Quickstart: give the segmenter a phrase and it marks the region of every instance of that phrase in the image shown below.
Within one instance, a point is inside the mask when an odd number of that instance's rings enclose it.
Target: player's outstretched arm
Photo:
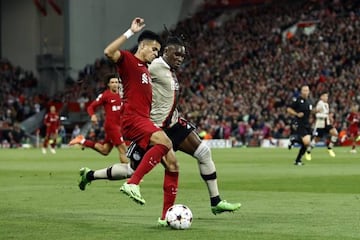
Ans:
[[[142,30],[145,26],[145,24],[144,19],[137,17],[132,21],[131,26],[128,30],[112,42],[104,49],[104,54],[110,59],[114,62],[118,61],[121,55],[120,51],[118,51],[120,48],[126,41],[128,39],[133,35],[138,32]]]

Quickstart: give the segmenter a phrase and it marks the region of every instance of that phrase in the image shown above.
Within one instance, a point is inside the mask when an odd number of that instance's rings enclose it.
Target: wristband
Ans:
[[[128,40],[133,34],[134,36],[134,32],[130,29],[129,29],[123,34]]]

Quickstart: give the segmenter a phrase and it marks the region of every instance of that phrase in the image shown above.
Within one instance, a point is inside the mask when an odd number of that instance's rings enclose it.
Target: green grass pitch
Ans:
[[[123,181],[95,181],[83,192],[79,190],[77,184],[79,167],[86,166],[95,169],[106,167],[117,161],[117,154],[114,150],[110,156],[104,157],[89,149],[58,149],[56,156],[51,154],[43,155],[39,149],[0,149],[0,239],[29,239],[33,240],[52,239],[84,239],[88,240],[125,239],[187,239],[225,239],[246,239],[257,240],[266,239],[287,240],[291,239],[308,240],[318,239],[335,240],[360,239],[360,154],[350,154],[348,148],[335,148],[336,158],[330,158],[324,148],[316,148],[313,152],[313,159],[304,166],[294,166],[293,162],[298,150],[249,148],[237,149],[213,149],[213,157],[217,167],[218,183],[222,198],[232,202],[241,202],[243,207],[237,212],[212,215],[206,186],[200,178],[197,165],[194,159],[181,153],[177,154],[181,169],[177,202],[188,205],[193,212],[194,218],[191,229],[183,231],[157,227],[156,222],[161,213],[163,168],[159,165],[145,177],[141,185],[142,194],[147,202],[144,206],[137,205],[118,191]]]

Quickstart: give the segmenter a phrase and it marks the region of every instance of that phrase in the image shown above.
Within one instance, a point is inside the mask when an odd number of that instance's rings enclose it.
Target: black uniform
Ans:
[[[296,98],[295,97],[292,103],[289,107],[291,108],[298,113],[300,112],[304,113],[303,117],[300,118],[296,116],[293,120],[291,126],[292,124],[292,128],[293,134],[294,134],[301,138],[307,135],[311,135],[312,134],[311,125],[309,121],[310,116],[312,109],[312,105],[309,99],[305,99],[300,96]]]

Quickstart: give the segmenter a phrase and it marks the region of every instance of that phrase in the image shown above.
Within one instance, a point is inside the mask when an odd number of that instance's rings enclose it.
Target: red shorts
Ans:
[[[106,125],[104,126],[105,134],[105,138],[104,142],[112,144],[113,146],[117,146],[122,144],[123,143],[124,143],[123,137],[121,131],[121,127],[117,125],[112,125],[108,126]]]
[[[53,136],[57,135],[57,128],[53,129],[55,128],[47,128],[46,131],[46,137],[55,137]]]
[[[358,135],[358,127],[349,127],[348,130],[348,135],[351,137],[357,137]]]
[[[157,126],[149,119],[145,117],[138,116],[132,115],[131,116],[127,115],[129,116],[124,116],[122,119],[122,124],[123,136],[124,136],[126,140],[130,140],[136,142],[141,148],[145,149],[148,147],[150,139],[153,133],[162,130],[162,129]]]

